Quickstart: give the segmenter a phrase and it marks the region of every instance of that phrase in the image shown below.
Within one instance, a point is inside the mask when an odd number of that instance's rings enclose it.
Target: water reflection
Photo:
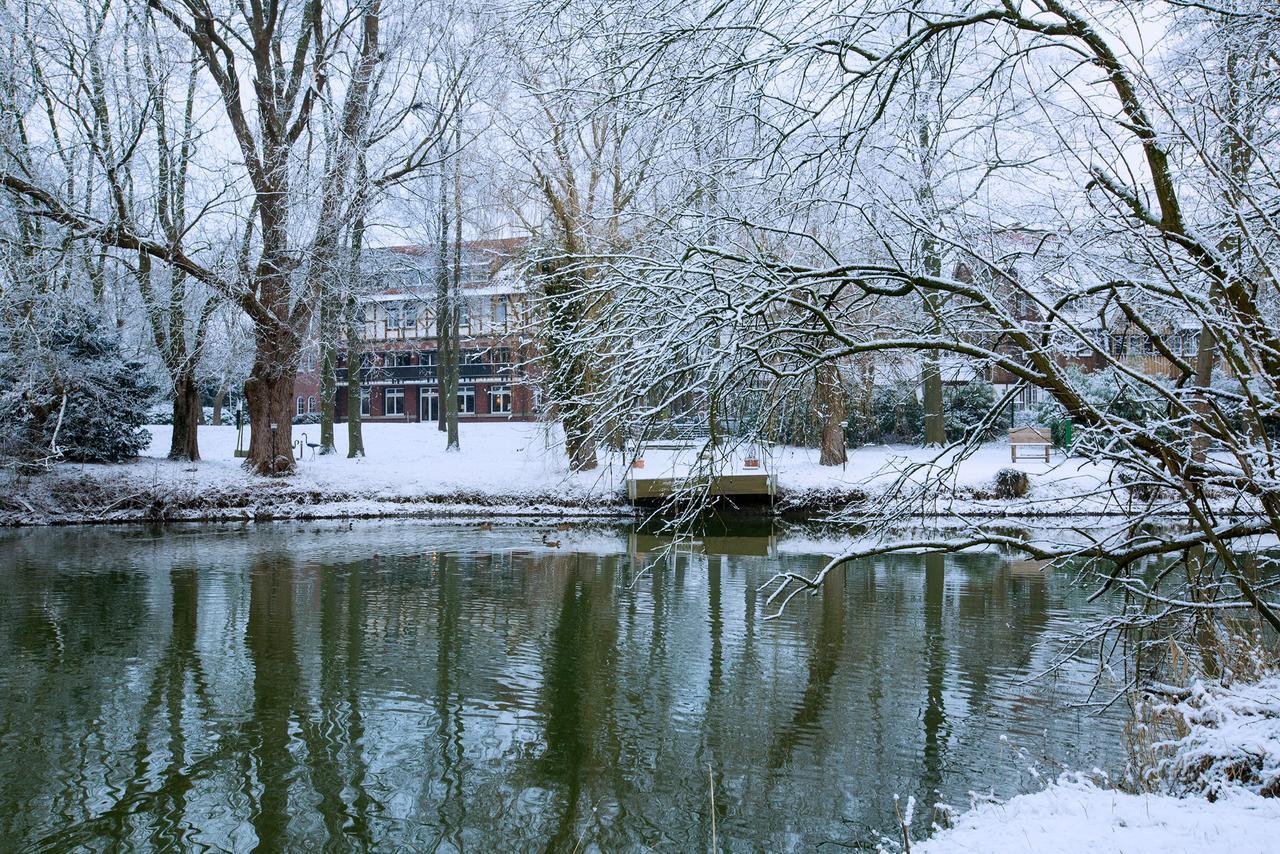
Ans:
[[[0,850],[223,848],[237,850],[410,848],[416,850],[707,850],[714,782],[717,838],[724,850],[805,850],[823,841],[864,844],[893,829],[894,795],[916,797],[921,826],[938,799],[963,804],[970,789],[1009,795],[1036,782],[1029,767],[1113,765],[1118,721],[1086,718],[1069,704],[1088,689],[1083,662],[1053,683],[1022,684],[1057,653],[1055,641],[1091,608],[1064,578],[988,555],[900,557],[855,565],[828,575],[818,595],[797,600],[781,619],[762,623],[756,588],[780,566],[810,573],[822,561],[771,537],[712,537],[676,554],[626,531],[605,531],[549,549],[536,531],[397,523],[343,529],[336,526],[36,531],[4,534],[0,583],[12,595],[0,602]]]

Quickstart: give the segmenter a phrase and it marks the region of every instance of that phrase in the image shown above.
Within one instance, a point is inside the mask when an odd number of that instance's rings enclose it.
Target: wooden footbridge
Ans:
[[[626,479],[627,497],[633,504],[654,503],[685,500],[694,501],[723,498],[772,503],[777,487],[776,473],[772,469],[772,454],[769,445],[753,444],[738,445],[717,441],[703,425],[665,424],[659,429],[651,429],[628,445],[630,465]]]

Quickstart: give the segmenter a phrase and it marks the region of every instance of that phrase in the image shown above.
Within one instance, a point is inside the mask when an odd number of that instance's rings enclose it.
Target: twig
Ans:
[[[718,852],[716,820],[716,811],[714,781],[711,762],[707,764],[710,787],[710,792],[711,812],[710,810],[711,824],[712,844],[711,846],[712,852]]]

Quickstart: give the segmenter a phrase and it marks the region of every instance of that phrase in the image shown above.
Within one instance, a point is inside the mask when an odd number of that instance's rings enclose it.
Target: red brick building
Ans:
[[[439,412],[439,364],[435,322],[436,276],[434,250],[426,247],[408,246],[371,251],[375,280],[360,303],[358,318],[361,325],[361,383],[360,418],[367,422],[404,422],[435,421]],[[460,419],[474,421],[532,420],[535,408],[534,390],[524,370],[532,351],[522,332],[529,329],[531,302],[520,259],[524,238],[470,241],[462,245],[462,278],[461,355],[458,406]],[[319,382],[314,356],[305,357],[295,383],[296,412],[300,417],[319,412]],[[352,408],[347,398],[345,352],[339,352],[335,420],[344,422]]]

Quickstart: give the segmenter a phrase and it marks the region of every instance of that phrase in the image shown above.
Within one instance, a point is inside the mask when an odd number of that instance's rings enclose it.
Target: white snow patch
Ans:
[[[1228,851],[1232,854],[1258,854],[1275,851],[1280,835],[1280,802],[1237,789],[1215,802],[1196,797],[1186,798],[1155,794],[1129,794],[1096,786],[1085,780],[1063,778],[1039,793],[1020,796],[1004,803],[981,805],[961,815],[954,827],[912,847],[914,854],[958,854],[962,852],[1033,852],[1037,854],[1079,854],[1083,852],[1124,852],[1128,854],[1200,854],[1212,851]]]
[[[1168,756],[1155,779],[1167,792],[1135,794],[1102,787],[1081,775],[1065,775],[1042,791],[1017,797],[1007,802],[980,804],[960,816],[953,827],[911,847],[918,854],[957,854],[961,852],[1032,852],[1048,854],[1100,851],[1134,854],[1172,854],[1215,851],[1249,854],[1280,850],[1280,702],[1280,675],[1273,674],[1254,682],[1225,686],[1197,681],[1186,698],[1158,707],[1181,718],[1187,726],[1186,736],[1160,745]]]

